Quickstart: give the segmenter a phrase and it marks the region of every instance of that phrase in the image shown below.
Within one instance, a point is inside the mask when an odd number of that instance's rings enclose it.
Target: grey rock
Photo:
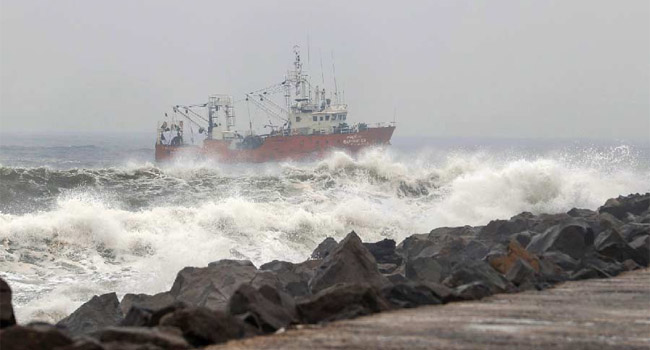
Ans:
[[[611,214],[620,220],[623,220],[627,218],[628,214],[639,215],[649,210],[650,206],[650,192],[645,194],[633,194],[625,197],[621,196],[607,200],[605,204],[598,209],[599,213],[607,213]]]
[[[12,326],[16,324],[15,316],[13,311],[12,302],[12,292],[10,286],[0,277],[0,329],[7,327]]]
[[[251,284],[255,286],[260,286],[266,284],[280,287],[280,282],[273,272],[257,270],[252,264],[234,264],[229,260],[224,260],[223,263],[216,262],[205,268],[186,267],[178,273],[170,292],[177,301],[181,301],[191,306],[201,306],[216,310],[226,311],[228,300],[241,284]]]
[[[329,237],[328,237],[323,241],[322,241],[312,253],[311,255],[311,259],[314,259],[321,260],[328,256],[330,252],[334,249],[335,249],[338,244],[333,238]]]
[[[603,256],[608,257],[620,262],[631,259],[641,265],[646,265],[649,263],[645,257],[639,255],[635,249],[629,245],[616,229],[608,229],[608,230],[601,232],[596,238],[594,245],[597,252]]]
[[[189,345],[182,335],[182,333],[179,329],[170,327],[156,327],[152,328],[140,327],[107,327],[89,334],[103,343],[117,343],[144,345],[150,345],[167,350],[181,350],[188,349]],[[124,345],[119,345],[118,348],[124,348]]]
[[[122,322],[123,316],[119,306],[119,302],[115,293],[108,293],[100,296],[95,296],[89,301],[82,305],[70,315],[57,323],[58,326],[63,326],[73,334],[78,335],[93,332],[104,327],[115,326]]]
[[[385,239],[379,242],[371,243],[363,243],[363,244],[373,256],[378,264],[393,264],[398,265],[402,263],[402,257],[396,253],[396,242],[391,239]]]
[[[383,288],[381,292],[382,296],[391,304],[395,307],[400,308],[411,308],[424,305],[442,304],[442,301],[436,293],[430,288],[427,285],[413,282],[404,283],[396,284]]]
[[[0,349],[5,350],[48,350],[69,345],[73,343],[72,339],[60,329],[51,325],[43,324],[25,326],[19,325],[15,325],[3,328],[0,332]]]
[[[379,272],[374,258],[364,246],[359,238],[354,231],[349,234],[338,245],[321,263],[316,273],[309,283],[310,290],[314,293],[339,283],[364,283],[379,288],[389,284],[388,280]]]
[[[175,299],[170,292],[163,292],[154,295],[140,294],[133,294],[129,293],[125,294],[125,295],[120,303],[120,308],[123,314],[127,315],[129,311],[132,306],[136,306],[148,309],[156,310],[165,307],[174,303]]]
[[[592,228],[585,222],[581,220],[571,220],[562,224],[550,228],[545,232],[534,237],[526,249],[531,252],[540,255],[549,251],[559,251],[568,255],[575,259],[579,259],[583,257],[587,251],[589,247],[593,245],[594,235]]]
[[[390,304],[379,294],[375,288],[369,285],[361,284],[339,284],[324,289],[308,299],[297,304],[298,314],[303,323],[316,323],[327,322],[344,319],[348,319],[360,316],[372,314],[390,309]]]
[[[264,333],[271,333],[297,322],[297,317],[295,307],[290,296],[283,297],[279,291],[269,286],[263,286],[258,290],[249,285],[245,284],[240,286],[230,299],[229,306],[229,313],[241,317],[243,321],[254,327],[258,330]]]
[[[183,309],[177,310],[164,316],[160,321],[161,326],[178,328],[182,333],[182,335],[188,343],[195,347],[201,347],[213,344],[222,343],[232,339],[237,339],[244,336],[244,326],[239,320],[223,312],[209,309],[202,307],[189,307]]]
[[[514,289],[511,283],[495,270],[487,263],[483,261],[467,261],[455,266],[450,276],[442,282],[447,286],[452,288],[475,282],[481,282],[490,288],[491,293],[496,293],[510,291]]]
[[[443,274],[443,269],[439,262],[434,257],[420,257],[422,258],[417,258],[407,261],[405,268],[405,272],[406,278],[416,281],[423,281],[440,282]]]

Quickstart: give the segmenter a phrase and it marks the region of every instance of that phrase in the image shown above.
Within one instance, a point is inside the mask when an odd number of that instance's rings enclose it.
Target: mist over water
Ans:
[[[371,149],[355,157],[335,151],[323,160],[246,165],[186,162],[158,165],[153,162],[152,142],[145,137],[111,138],[68,136],[47,138],[3,137],[0,143],[0,275],[13,286],[18,320],[59,320],[93,295],[114,291],[121,295],[128,292],[155,293],[169,289],[177,272],[185,266],[202,266],[222,258],[250,259],[257,265],[276,259],[299,261],[306,259],[317,244],[329,235],[338,240],[353,229],[367,242],[391,237],[398,242],[410,234],[426,232],[438,226],[482,225],[493,219],[510,217],[520,212],[563,212],[575,207],[595,209],[609,197],[650,190],[650,153],[648,146],[622,143],[600,144],[550,141],[537,143],[508,140],[452,140],[394,139],[394,146],[384,149]]]

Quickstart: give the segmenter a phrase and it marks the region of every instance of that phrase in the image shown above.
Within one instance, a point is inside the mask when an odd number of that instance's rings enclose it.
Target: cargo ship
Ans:
[[[165,114],[167,119],[158,125],[155,149],[155,159],[160,162],[184,157],[216,160],[220,162],[262,162],[286,160],[301,160],[318,158],[336,149],[354,154],[366,147],[388,145],[395,129],[395,122],[371,124],[361,122],[352,124],[348,122],[348,106],[339,94],[335,81],[333,94],[327,95],[325,88],[318,86],[312,87],[308,75],[303,69],[299,48],[294,46],[295,59],[291,68],[281,83],[246,94],[240,102],[251,103],[269,116],[268,133],[262,134],[255,133],[249,115],[249,129],[244,131],[235,130],[235,102],[231,95],[210,95],[206,103],[191,105],[177,105],[172,108],[172,115]],[[199,135],[205,135],[201,145],[194,145],[195,128]],[[274,101],[273,95],[283,94],[284,104]]]

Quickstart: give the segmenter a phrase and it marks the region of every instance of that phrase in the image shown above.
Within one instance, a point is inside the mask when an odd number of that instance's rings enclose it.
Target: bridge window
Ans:
[[[323,121],[323,116],[320,116],[320,121]]]
[[[330,115],[326,115],[325,118],[326,121],[329,121],[330,117]]]
[[[317,121],[318,119],[318,117],[317,116],[313,116],[313,121]]]
[[[331,120],[334,121],[337,119],[337,115],[332,115],[332,116]]]

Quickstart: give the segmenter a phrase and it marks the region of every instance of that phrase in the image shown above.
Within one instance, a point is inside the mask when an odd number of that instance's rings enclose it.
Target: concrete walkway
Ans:
[[[646,269],[624,274],[615,278],[568,282],[544,291],[492,296],[480,301],[399,310],[346,321],[337,322],[321,327],[308,327],[268,336],[252,338],[207,348],[212,350],[221,349],[465,349],[643,349],[650,350],[650,270]]]

